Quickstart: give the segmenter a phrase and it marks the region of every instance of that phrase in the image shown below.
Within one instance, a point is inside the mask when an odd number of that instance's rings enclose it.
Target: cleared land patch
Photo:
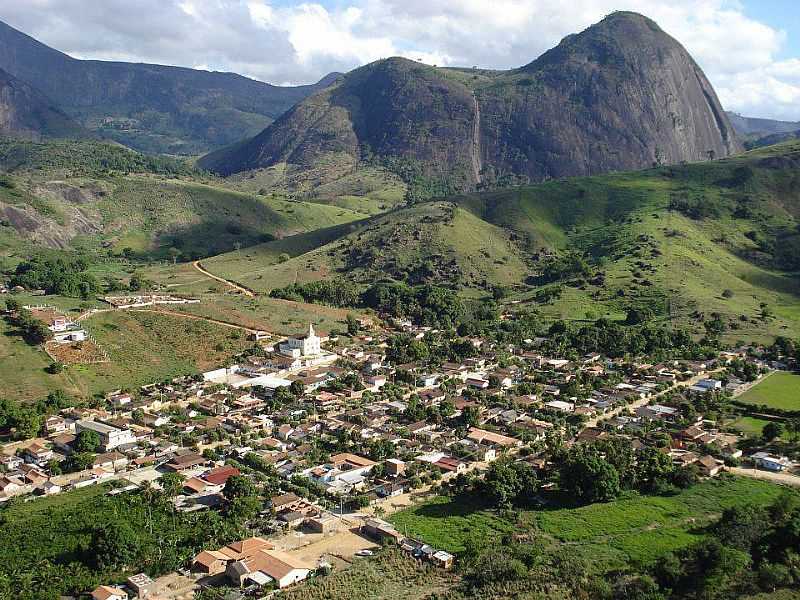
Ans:
[[[783,410],[800,410],[800,375],[786,372],[777,372],[772,374],[740,396],[738,400],[745,403]]]

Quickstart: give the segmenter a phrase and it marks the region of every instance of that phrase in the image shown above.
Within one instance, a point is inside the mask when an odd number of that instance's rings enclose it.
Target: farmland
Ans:
[[[800,375],[784,372],[777,372],[768,376],[761,382],[740,396],[737,400],[749,404],[790,411],[800,410]]]
[[[710,480],[672,496],[646,496],[632,495],[611,503],[595,504],[578,508],[555,508],[521,512],[516,523],[500,514],[481,507],[477,501],[467,502],[440,497],[432,501],[395,514],[390,519],[400,531],[417,536],[432,545],[453,552],[462,552],[470,540],[479,540],[483,544],[499,539],[503,534],[528,530],[541,533],[555,548],[566,544],[575,555],[589,559],[600,571],[621,568],[627,565],[648,567],[659,557],[673,550],[687,546],[703,535],[700,528],[719,515],[722,508],[752,503],[764,506],[781,494],[781,488],[768,483],[742,478],[725,478],[718,480]]]

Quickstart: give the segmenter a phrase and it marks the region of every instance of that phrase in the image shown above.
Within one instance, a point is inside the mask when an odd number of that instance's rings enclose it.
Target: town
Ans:
[[[11,428],[0,452],[0,502],[28,502],[101,484],[113,495],[162,489],[180,514],[210,511],[235,512],[251,536],[201,550],[177,572],[155,578],[141,572],[121,581],[107,581],[90,592],[95,600],[182,598],[191,591],[224,587],[257,594],[284,588],[347,565],[389,543],[419,560],[447,570],[453,566],[455,555],[408,535],[390,523],[390,515],[434,490],[477,480],[503,461],[523,464],[541,483],[553,478],[553,448],[579,446],[622,437],[635,453],[651,448],[689,479],[712,478],[725,471],[798,485],[792,457],[776,454],[772,444],[784,427],[775,420],[760,440],[746,439],[730,425],[734,418],[721,407],[764,379],[796,367],[793,358],[768,357],[764,348],[750,347],[720,352],[708,359],[653,362],[606,357],[598,353],[566,357],[547,352],[547,337],[525,339],[521,345],[503,344],[478,336],[463,338],[452,360],[408,359],[396,351],[398,335],[409,345],[438,337],[443,332],[403,319],[352,318],[348,333],[328,334],[310,324],[304,335],[284,339],[261,331],[252,335],[253,347],[234,362],[218,369],[130,390],[115,390],[89,404],[73,405],[56,396],[32,426]],[[38,311],[52,332],[75,331],[62,318]],[[800,432],[793,419],[786,426],[795,438]]]

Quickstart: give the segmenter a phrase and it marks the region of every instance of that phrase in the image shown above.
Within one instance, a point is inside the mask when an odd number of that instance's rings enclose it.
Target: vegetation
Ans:
[[[763,407],[767,410],[772,409],[778,409],[782,411],[800,411],[800,375],[783,372],[775,372],[737,398],[742,403]]]
[[[0,511],[0,546],[4,551],[0,572],[0,597],[24,600],[54,600],[65,594],[77,595],[116,578],[144,570],[153,576],[177,569],[202,548],[230,542],[243,534],[237,522],[210,511],[190,515],[177,513],[166,495],[149,490],[112,496],[106,495],[108,487],[98,486],[69,492],[30,503],[8,502]]]

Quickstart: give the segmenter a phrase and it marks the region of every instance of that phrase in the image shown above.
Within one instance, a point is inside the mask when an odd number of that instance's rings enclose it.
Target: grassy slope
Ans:
[[[597,315],[621,313],[624,306],[638,296],[652,305],[651,298],[662,301],[669,295],[672,315],[687,319],[693,311],[719,312],[735,320],[741,315],[756,316],[763,301],[771,306],[779,319],[766,324],[745,324],[729,337],[767,338],[800,326],[800,283],[796,277],[768,269],[744,258],[755,251],[756,245],[744,235],[751,230],[762,232],[782,226],[794,227],[800,206],[796,167],[769,168],[761,162],[772,157],[797,157],[800,144],[787,144],[716,162],[559,181],[465,198],[461,202],[483,218],[520,234],[529,249],[580,247],[601,258],[607,277],[606,290],[571,290],[549,312],[557,317],[584,318],[587,312]],[[696,221],[668,208],[671,199],[686,199],[721,206],[721,216]],[[753,178],[740,186],[729,182],[740,167],[752,168]],[[755,214],[753,218],[737,219],[731,213],[736,204],[747,204]],[[726,300],[721,293],[729,288],[735,296]],[[618,299],[617,290],[624,290],[629,297]],[[641,261],[651,268],[643,270],[634,263]],[[640,284],[646,278],[651,285]]]
[[[356,226],[320,232],[320,236],[309,234],[253,248],[244,253],[223,255],[206,261],[208,268],[222,276],[236,280],[262,292],[296,281],[309,281],[334,276],[339,272],[348,272],[347,276],[366,283],[379,279],[420,280],[427,278],[455,282],[467,289],[481,288],[493,283],[513,283],[526,276],[527,267],[518,250],[505,231],[448,202],[432,202],[379,216]],[[283,251],[293,257],[284,263],[278,260]],[[338,233],[347,233],[340,238],[329,240]]]
[[[164,315],[130,312],[99,313],[82,322],[108,354],[111,362],[91,365],[71,365],[58,375],[48,374],[45,370],[52,360],[42,351],[29,345],[16,335],[8,335],[9,330],[4,321],[0,321],[0,379],[4,382],[3,396],[22,401],[35,401],[54,389],[62,389],[71,395],[86,398],[118,388],[129,388],[217,367],[252,344],[244,333],[212,323]],[[70,301],[52,303],[67,308]]]
[[[783,489],[770,483],[743,478],[705,481],[674,496],[652,497],[634,495],[612,503],[596,504],[580,508],[533,511],[523,511],[519,523],[512,523],[492,511],[460,501],[451,502],[443,498],[396,513],[389,518],[400,531],[419,537],[434,546],[454,552],[463,551],[467,540],[474,536],[485,541],[496,540],[505,533],[533,527],[553,543],[568,545],[576,554],[590,560],[600,571],[620,568],[628,564],[648,566],[667,552],[690,544],[702,535],[700,528],[719,515],[721,508],[752,503],[763,505],[776,498]]]
[[[377,214],[396,207],[403,201],[406,185],[395,175],[382,168],[361,165],[355,168],[351,159],[334,154],[324,156],[311,168],[281,163],[271,167],[232,176],[226,180],[227,185],[235,189],[250,192],[266,193],[319,203],[338,206],[369,215]]]
[[[453,199],[458,207],[439,201],[390,212],[367,221],[363,226],[328,230],[209,259],[208,267],[263,292],[294,281],[321,279],[344,271],[359,282],[388,277],[453,283],[464,288],[485,290],[494,284],[516,284],[519,299],[529,300],[537,289],[523,283],[528,275],[536,272],[536,264],[528,258],[541,249],[581,249],[594,256],[606,279],[604,287],[587,285],[567,287],[558,302],[540,307],[549,316],[572,319],[623,316],[630,305],[643,304],[655,308],[660,317],[677,319],[680,324],[696,326],[712,312],[719,312],[729,323],[728,342],[743,339],[766,341],[777,335],[800,331],[800,281],[795,274],[776,271],[747,234],[753,231],[767,239],[779,230],[796,228],[800,211],[800,183],[796,166],[800,143],[761,149],[727,160],[558,181]],[[719,207],[716,215],[694,220],[668,207],[674,199]],[[770,307],[776,317],[764,321],[758,319],[762,302]],[[751,214],[743,218],[734,216],[735,209],[746,205]],[[751,174],[742,182],[733,181],[743,168]],[[285,252],[293,258],[281,264],[277,257]],[[734,296],[722,297],[725,290]]]

